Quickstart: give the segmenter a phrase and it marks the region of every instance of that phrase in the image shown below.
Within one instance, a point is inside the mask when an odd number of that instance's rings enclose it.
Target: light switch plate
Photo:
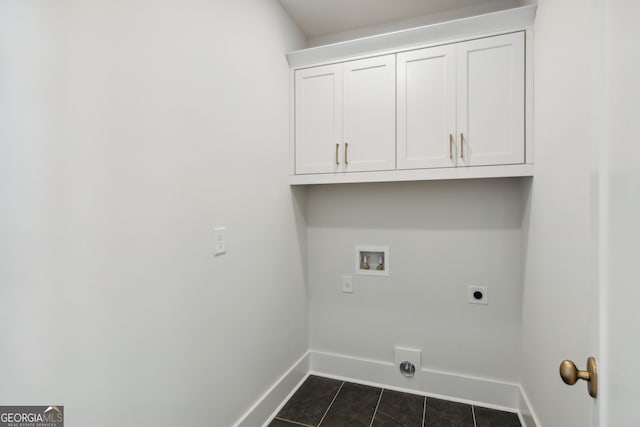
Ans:
[[[225,227],[215,227],[214,230],[214,255],[220,255],[226,253]]]

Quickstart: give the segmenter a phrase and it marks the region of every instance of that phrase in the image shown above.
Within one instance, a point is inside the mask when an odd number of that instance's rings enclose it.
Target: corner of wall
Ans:
[[[266,426],[304,381],[308,377],[310,369],[310,356],[308,351],[303,356],[296,361],[281,377],[276,380],[273,384],[247,411],[232,427],[256,427],[264,424]]]

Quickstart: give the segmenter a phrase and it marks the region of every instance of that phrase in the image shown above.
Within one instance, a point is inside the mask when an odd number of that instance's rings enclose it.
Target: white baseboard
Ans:
[[[541,427],[542,425],[539,421],[535,413],[528,397],[522,386],[520,386],[519,405],[519,413],[521,422],[524,427]]]
[[[405,378],[393,363],[310,350],[311,373],[346,380],[392,389],[426,395],[458,402],[473,404],[485,407],[514,412],[520,412],[520,388],[518,384],[445,372],[423,369],[417,371],[413,378]]]
[[[309,374],[310,368],[310,355],[308,351],[290,367],[261,397],[234,425],[234,427],[253,427],[266,425],[290,397]]]
[[[533,411],[526,394],[519,384],[446,372],[423,369],[417,371],[413,378],[407,378],[401,375],[394,363],[310,350],[297,361],[292,366],[239,420],[233,427],[247,427],[266,426],[310,374],[322,376],[395,390],[413,393],[517,413],[524,427],[542,427]]]

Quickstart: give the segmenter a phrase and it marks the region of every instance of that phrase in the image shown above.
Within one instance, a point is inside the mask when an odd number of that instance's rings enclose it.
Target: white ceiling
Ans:
[[[373,26],[420,16],[435,14],[466,7],[479,5],[487,2],[487,0],[279,0],[282,6],[305,34],[309,38],[317,37],[329,34],[343,32],[365,27]]]

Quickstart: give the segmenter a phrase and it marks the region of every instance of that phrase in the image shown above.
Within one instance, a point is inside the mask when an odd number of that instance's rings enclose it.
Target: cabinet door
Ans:
[[[423,49],[397,55],[397,169],[431,168],[438,167],[454,167],[456,163],[456,145],[454,140],[456,133],[456,102],[455,45]]]
[[[341,166],[340,162],[341,154],[337,151],[341,149],[342,139],[342,64],[336,64],[295,71],[295,174],[329,173],[336,172]]]
[[[396,87],[395,78],[395,54],[354,61],[344,63],[344,159],[345,163],[344,170],[348,172],[363,171],[386,170],[395,169],[395,154],[396,150],[395,141],[396,134],[395,127],[395,91]]]
[[[480,39],[458,44],[457,80],[458,84],[457,123],[459,134],[458,145],[459,165],[473,166],[524,163],[525,148],[524,143],[524,95],[525,91],[524,46],[524,32]]]

